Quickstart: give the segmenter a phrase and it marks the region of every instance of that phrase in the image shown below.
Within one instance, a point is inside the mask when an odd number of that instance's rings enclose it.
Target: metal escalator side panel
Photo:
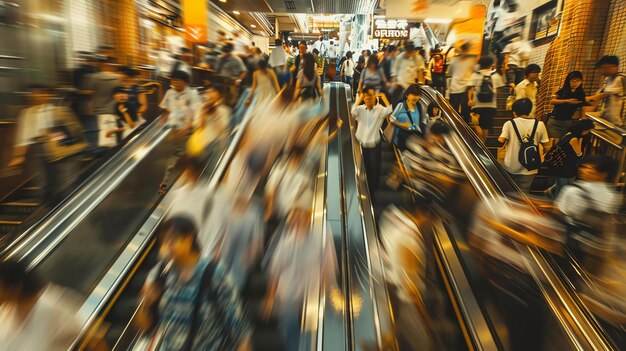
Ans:
[[[525,262],[549,309],[571,346],[578,350],[613,350],[618,348],[610,342],[605,332],[592,314],[584,305],[571,284],[564,284],[558,274],[558,265],[536,246],[528,246],[516,244],[518,251],[525,253],[529,258]],[[509,198],[531,204],[528,198],[519,188],[507,173],[488,151],[476,135],[440,94],[429,87],[422,87],[423,96],[439,105],[443,116],[455,132],[455,135],[446,139],[455,156],[462,166],[474,188],[482,199],[489,200],[497,199],[504,205]]]
[[[362,349],[365,344],[376,345],[378,349],[386,347],[398,348],[397,342],[394,337],[390,345],[384,344],[389,335],[394,335],[394,319],[389,294],[387,289],[381,253],[381,249],[377,236],[377,231],[370,194],[369,194],[360,145],[356,140],[352,131],[355,125],[348,104],[348,91],[342,83],[339,88],[345,95],[339,101],[341,118],[345,121],[341,131],[341,160],[344,201],[344,212],[347,247],[348,271],[348,285],[350,289],[350,321],[352,329],[351,339],[355,350]]]

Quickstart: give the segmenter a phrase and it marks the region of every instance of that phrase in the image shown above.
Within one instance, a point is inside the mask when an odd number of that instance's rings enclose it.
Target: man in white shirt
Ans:
[[[244,60],[249,55],[252,53],[252,46],[251,41],[247,38],[243,36],[237,31],[232,31],[233,37],[232,43],[234,48],[232,54],[239,57]]]
[[[626,98],[626,76],[619,72],[619,58],[616,56],[604,56],[596,63],[596,67],[605,78],[604,83],[594,96],[590,97],[590,101],[602,101],[599,110],[601,117],[618,126],[624,126]]]
[[[468,88],[473,70],[476,60],[473,56],[465,54],[469,48],[469,44],[464,44],[459,49],[459,56],[458,56],[451,60],[448,69],[448,74],[451,78],[449,89],[449,97],[450,103],[455,110],[463,117],[466,122],[470,123],[470,114]]]
[[[520,157],[521,139],[529,139],[536,145],[541,144],[546,150],[549,145],[549,139],[546,127],[543,122],[538,121],[529,115],[533,108],[532,103],[527,97],[514,102],[513,107],[513,111],[514,119],[505,123],[498,141],[506,146],[506,152],[503,165],[522,190],[528,192],[537,169],[531,170],[526,169],[520,161]],[[516,126],[520,135],[518,136],[515,130]]]
[[[380,94],[386,107],[378,104],[375,87],[366,86],[358,97],[351,111],[357,123],[357,127],[355,136],[362,148],[363,158],[370,192],[370,196],[372,196],[377,185],[379,183],[381,162],[381,140],[380,129],[384,121],[393,111],[384,94]],[[359,104],[365,100],[364,106]]]
[[[113,92],[115,88],[122,85],[121,76],[114,72],[114,67],[111,63],[109,57],[100,57],[100,72],[90,75],[87,79],[85,90],[93,91],[92,100],[93,115],[97,116],[98,126],[98,146],[105,147],[112,147],[116,145],[116,138],[107,138],[106,133],[111,127],[117,123],[117,118],[115,114],[115,107],[116,103]]]
[[[423,57],[418,53],[413,44],[410,43],[405,46],[405,51],[397,56],[394,61],[391,74],[392,80],[405,89],[412,84],[418,83],[423,83],[425,64]]]
[[[528,98],[532,103],[533,108],[528,117],[534,118],[534,114],[536,109],[536,105],[538,89],[538,79],[541,68],[536,64],[530,64],[526,67],[525,74],[525,79],[520,82],[515,88],[515,100],[519,100],[524,98]]]
[[[193,57],[191,51],[189,48],[184,47],[180,49],[180,54],[176,55],[176,59],[172,65],[169,73],[172,74],[176,71],[183,71],[187,73],[190,77],[192,73]]]
[[[171,81],[171,88],[166,93],[160,105],[165,111],[162,116],[163,121],[167,123],[171,127],[180,130],[180,133],[191,132],[199,108],[201,103],[201,100],[196,90],[188,86],[189,80],[189,75],[182,71],[177,71],[172,74]]]
[[[493,58],[489,56],[484,56],[479,61],[480,70],[472,75],[470,81],[469,104],[472,108],[472,112],[478,115],[479,137],[485,142],[494,123],[494,119],[497,109],[496,101],[498,88],[504,86],[502,78],[498,73],[494,73],[491,68],[494,62]]]
[[[524,70],[532,49],[530,43],[519,36],[516,36],[510,43],[506,45],[502,52],[505,56],[503,66],[506,75],[507,83],[512,89],[524,79]]]

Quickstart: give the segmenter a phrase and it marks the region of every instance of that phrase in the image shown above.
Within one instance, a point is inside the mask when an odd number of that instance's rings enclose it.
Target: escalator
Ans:
[[[474,206],[481,199],[494,199],[503,196],[509,199],[523,199],[523,195],[467,126],[440,95],[428,88],[423,88],[421,104],[435,102],[440,105],[444,120],[452,127],[452,133],[445,141],[467,176],[467,190],[465,199],[452,200],[444,205],[448,208],[456,207],[455,211],[443,211],[421,229],[431,250],[427,255],[427,269],[431,279],[426,279],[428,291],[421,296],[422,305],[401,304],[393,294],[394,287],[384,284],[384,272],[378,273],[373,265],[368,268],[376,281],[370,288],[388,297],[382,303],[391,306],[389,319],[396,325],[389,328],[395,336],[395,345],[392,349],[411,350],[410,344],[423,343],[423,349],[537,350],[568,349],[582,350],[595,349],[616,349],[595,322],[576,302],[575,292],[567,288],[559,278],[547,254],[536,247],[517,244],[517,250],[524,255],[530,273],[520,285],[525,286],[513,290],[509,281],[500,286],[492,278],[480,256],[468,242],[467,230]],[[370,198],[359,146],[355,139],[354,131],[346,136],[352,138],[354,162],[344,158],[343,169],[356,174],[357,186],[362,218],[357,220],[368,232],[366,237],[377,237],[376,222],[382,210],[390,203],[403,206],[416,192],[406,187],[395,193],[381,182]],[[420,316],[423,324],[414,330],[415,340],[403,340],[411,331],[402,333],[401,317],[407,308],[412,308],[414,315]],[[393,152],[387,151],[383,153],[382,170],[395,161]],[[366,255],[372,264],[380,247],[371,244]],[[347,117],[344,124],[354,127],[354,120]],[[506,270],[504,266],[491,266],[491,270]],[[379,321],[387,311],[379,307]],[[428,330],[429,338],[423,338],[423,330]],[[389,340],[379,340],[379,347]],[[384,332],[379,332],[379,337],[384,337]]]

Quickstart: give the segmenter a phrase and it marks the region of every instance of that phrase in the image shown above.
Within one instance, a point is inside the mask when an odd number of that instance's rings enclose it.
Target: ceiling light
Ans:
[[[444,24],[448,24],[452,22],[454,20],[450,18],[426,18],[424,21],[424,22],[429,23]]]
[[[250,25],[252,28],[256,28],[256,25],[252,24]]]
[[[233,14],[238,15],[240,15],[240,12],[238,11],[233,11]]]
[[[220,2],[225,3],[228,1],[226,0],[219,0]]]

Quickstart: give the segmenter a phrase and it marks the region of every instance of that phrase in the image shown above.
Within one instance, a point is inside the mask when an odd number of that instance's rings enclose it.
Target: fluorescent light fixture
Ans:
[[[226,0],[219,0],[220,2],[225,3],[228,1]]]
[[[423,21],[426,23],[431,23],[444,24],[448,24],[452,22],[454,20],[450,18],[427,18]]]
[[[253,28],[256,28],[256,25],[254,24],[249,25]]]
[[[238,15],[240,15],[240,12],[238,11],[233,11],[233,14]]]

